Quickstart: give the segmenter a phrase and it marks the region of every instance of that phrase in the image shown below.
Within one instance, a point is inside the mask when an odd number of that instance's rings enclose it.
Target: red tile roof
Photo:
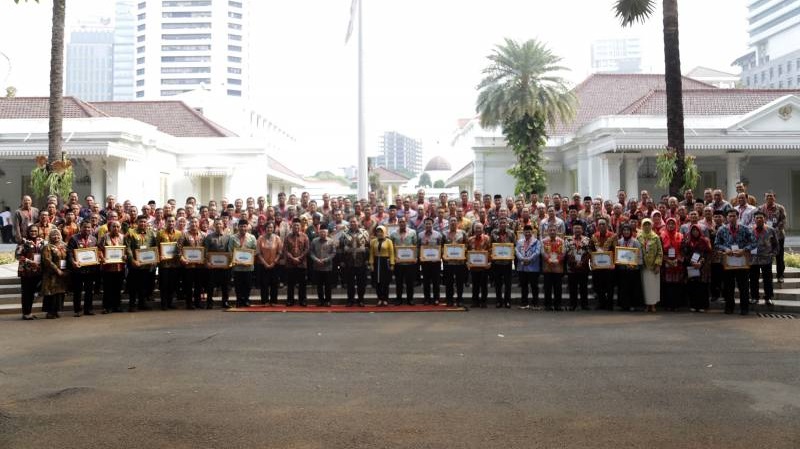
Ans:
[[[268,160],[268,165],[271,169],[286,175],[297,178],[303,181],[303,177],[287,167],[275,159],[271,156],[267,156]]]
[[[701,89],[697,90],[688,90],[683,93],[684,116],[733,115],[744,115],[787,95],[795,95],[800,96],[800,90],[715,89]],[[665,90],[653,90],[623,111],[622,114],[639,115],[666,115],[666,94]]]
[[[373,172],[378,174],[380,181],[385,182],[404,182],[409,180],[410,178],[400,173],[384,167],[374,167],[372,170]]]
[[[49,117],[49,97],[26,97],[0,98],[0,119],[36,119]],[[93,106],[74,97],[64,97],[64,118],[79,118],[102,117],[107,115],[98,110]]]
[[[91,104],[109,116],[131,118],[154,126],[164,133],[177,137],[235,137],[236,134],[211,121],[195,110],[180,101],[111,101],[109,102],[95,102]]]
[[[572,133],[600,116],[611,115],[617,115],[653,90],[665,88],[664,74],[593,74],[573,89],[578,101],[578,108],[575,120],[568,124],[559,124],[551,134],[555,136],[568,134]],[[713,89],[713,86],[689,78],[683,77],[683,90],[706,89]]]

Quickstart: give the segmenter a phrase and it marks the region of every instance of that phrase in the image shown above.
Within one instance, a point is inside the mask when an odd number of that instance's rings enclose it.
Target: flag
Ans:
[[[350,12],[350,18],[347,30],[345,39],[345,43],[347,43],[351,37],[354,26],[354,23],[356,19],[358,3],[359,0],[352,0]]]

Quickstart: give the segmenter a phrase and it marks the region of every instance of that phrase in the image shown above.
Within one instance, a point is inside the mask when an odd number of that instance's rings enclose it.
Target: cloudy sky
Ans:
[[[375,153],[379,135],[385,130],[395,130],[423,140],[426,159],[443,153],[457,168],[470,160],[471,154],[448,154],[447,143],[459,118],[473,116],[477,85],[490,50],[506,37],[522,40],[536,38],[546,42],[571,70],[565,77],[577,84],[590,73],[590,49],[592,40],[625,36],[642,38],[647,72],[663,73],[663,53],[660,12],[647,24],[621,30],[611,11],[613,0],[394,0],[364,0],[365,76],[368,152]],[[349,15],[350,0],[260,0],[253,2],[252,52],[253,96],[260,108],[297,137],[299,148],[294,154],[275,155],[301,174],[357,163],[356,40],[343,44]],[[50,1],[16,5],[10,0],[0,0],[0,50],[12,60],[10,75],[4,58],[0,55],[0,86],[15,85],[20,96],[48,95]],[[699,65],[732,72],[731,62],[746,50],[746,0],[680,0],[682,65],[685,73]],[[113,17],[113,0],[68,0],[68,28],[80,20],[98,16]]]

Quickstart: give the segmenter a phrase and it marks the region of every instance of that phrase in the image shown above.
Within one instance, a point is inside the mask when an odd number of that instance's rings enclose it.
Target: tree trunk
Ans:
[[[682,80],[679,43],[678,10],[678,0],[663,0],[664,51],[665,60],[666,107],[668,142],[668,147],[675,149],[677,170],[669,186],[670,195],[679,197],[681,188],[684,184],[685,154],[684,119],[682,99]]]
[[[62,141],[63,103],[63,81],[65,10],[65,0],[53,0],[52,32],[51,43],[50,88],[49,113],[49,121],[48,168],[54,162],[61,159]]]

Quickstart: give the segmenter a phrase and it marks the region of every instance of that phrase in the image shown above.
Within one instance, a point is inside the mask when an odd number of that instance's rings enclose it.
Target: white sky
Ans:
[[[489,51],[506,37],[522,40],[537,38],[546,42],[572,71],[565,76],[575,84],[589,75],[591,42],[597,39],[629,36],[642,38],[646,72],[663,73],[663,52],[660,9],[648,24],[621,30],[611,10],[614,0],[364,0],[367,136],[368,154],[375,153],[379,135],[385,130],[396,130],[424,141],[425,161],[435,155],[446,155],[456,170],[471,159],[471,154],[448,154],[448,142],[458,118],[473,116],[477,86]],[[252,95],[272,119],[297,136],[299,147],[296,153],[275,155],[286,164],[304,175],[357,163],[356,40],[343,45],[351,0],[253,0]],[[746,0],[680,0],[682,66],[684,73],[699,65],[736,73],[729,63],[746,51]],[[20,96],[48,95],[49,37],[51,1],[16,5],[12,0],[0,0],[0,50],[10,57],[13,68],[6,82],[7,64],[0,54],[0,85],[15,85]],[[68,0],[68,28],[80,19],[95,15],[113,17],[114,0]]]

